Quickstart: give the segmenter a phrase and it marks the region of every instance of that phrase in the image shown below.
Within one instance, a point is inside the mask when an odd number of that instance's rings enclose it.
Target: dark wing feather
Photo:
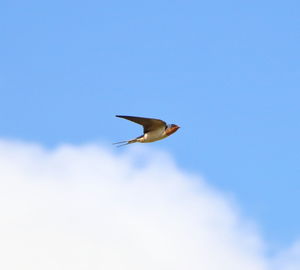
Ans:
[[[144,133],[146,133],[150,131],[157,129],[155,128],[165,127],[167,126],[166,122],[163,121],[159,119],[147,118],[131,116],[116,115],[116,117],[123,118],[141,125],[144,127]]]

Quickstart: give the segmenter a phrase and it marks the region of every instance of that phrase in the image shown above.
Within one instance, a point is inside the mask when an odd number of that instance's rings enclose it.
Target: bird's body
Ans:
[[[116,143],[114,144],[121,144],[120,146],[129,144],[137,142],[144,143],[148,143],[157,141],[165,138],[169,136],[178,130],[180,127],[174,124],[169,125],[165,122],[159,119],[147,118],[130,116],[126,116],[116,115],[116,117],[118,117],[126,119],[132,121],[141,125],[144,127],[144,134],[132,140],[124,141]]]
[[[161,127],[151,131],[146,132],[140,139],[140,142],[144,143],[158,141],[156,140],[160,140],[166,137],[165,131],[165,127]]]

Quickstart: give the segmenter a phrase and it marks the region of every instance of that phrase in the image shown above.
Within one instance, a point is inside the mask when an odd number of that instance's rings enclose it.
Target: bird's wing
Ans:
[[[116,115],[116,117],[123,118],[141,125],[144,127],[144,133],[154,130],[158,128],[165,127],[167,126],[166,122],[163,121],[159,119],[146,118],[140,117],[130,116]]]

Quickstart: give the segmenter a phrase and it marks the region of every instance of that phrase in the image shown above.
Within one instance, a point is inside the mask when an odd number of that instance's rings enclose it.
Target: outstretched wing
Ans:
[[[167,126],[166,122],[163,121],[159,119],[147,118],[131,116],[116,115],[116,117],[123,118],[141,125],[144,127],[144,133],[154,130],[158,128],[165,127]]]

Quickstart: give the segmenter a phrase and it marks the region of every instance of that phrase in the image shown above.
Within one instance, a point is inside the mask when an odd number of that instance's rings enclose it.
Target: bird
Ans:
[[[168,124],[164,121],[159,119],[140,117],[134,116],[116,115],[116,117],[125,119],[134,122],[143,126],[143,132],[144,134],[134,139],[115,143],[114,144],[118,145],[118,147],[138,142],[141,143],[148,143],[157,141],[165,138],[176,132],[180,127],[178,125],[174,124]]]

